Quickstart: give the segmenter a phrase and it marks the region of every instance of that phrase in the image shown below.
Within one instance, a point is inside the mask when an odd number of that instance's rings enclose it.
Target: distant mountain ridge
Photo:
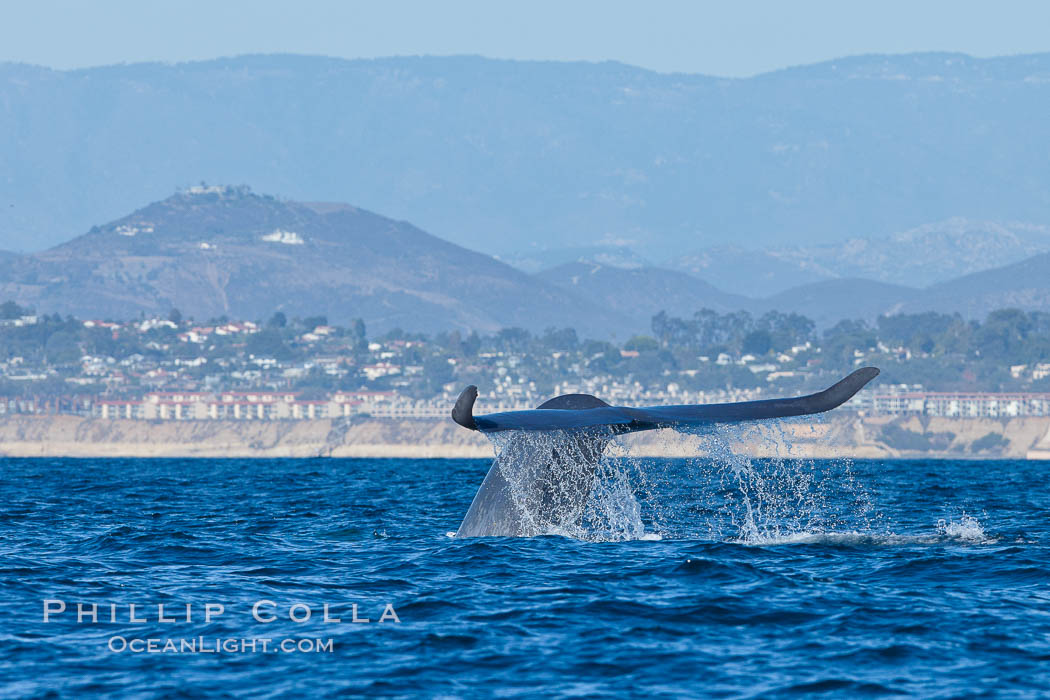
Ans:
[[[798,285],[839,278],[864,278],[895,285],[924,287],[983,270],[1011,264],[1050,249],[1050,227],[1030,224],[974,221],[956,217],[883,237],[854,238],[835,244],[816,246],[778,246],[763,250],[749,250],[739,247],[717,248],[679,256],[668,262],[672,268],[688,272],[729,291],[757,296],[776,294]]]
[[[799,286],[760,300],[762,310],[792,311],[806,316],[815,321],[818,327],[830,326],[843,319],[874,319],[881,315],[892,315],[901,312],[909,301],[921,296],[923,292],[916,289],[863,278],[839,278],[824,280]]]
[[[306,56],[249,56],[180,64],[135,64],[67,71],[0,63],[0,132],[5,134],[0,161],[0,248],[41,250],[201,178],[218,182],[250,182],[261,191],[282,192],[293,198],[353,202],[413,223],[459,245],[493,254],[562,245],[585,246],[620,240],[657,262],[679,253],[735,245],[753,250],[790,245],[807,248],[859,237],[878,237],[958,215],[974,221],[1025,221],[1050,225],[1050,178],[1044,144],[1050,142],[1050,54],[978,59],[954,53],[851,57],[742,79],[651,72],[615,63],[514,62],[470,57],[426,57],[352,61]]]
[[[550,327],[574,327],[582,337],[621,339],[649,331],[652,316],[662,311],[687,318],[699,310],[802,313],[826,328],[844,318],[875,319],[878,315],[931,310],[981,317],[996,308],[1011,307],[1050,311],[1050,252],[919,289],[865,278],[825,278],[762,297],[733,294],[692,275],[647,264],[639,257],[621,256],[630,266],[575,261],[531,275],[486,255],[446,242],[411,225],[345,204],[296,202],[252,193],[247,187],[197,186],[151,204],[46,251],[31,255],[0,253],[0,299],[11,299],[45,313],[71,314],[85,319],[166,315],[173,308],[202,321],[217,316],[263,320],[277,310],[302,317],[324,315],[337,324],[361,317],[375,333],[397,328],[428,332],[451,330],[490,332],[515,325],[537,332]]]
[[[845,319],[875,320],[878,316],[927,311],[962,314],[965,318],[982,319],[991,311],[1003,308],[1018,308],[1028,311],[1050,311],[1050,253],[1044,253],[1016,263],[967,275],[925,288],[918,288],[862,278],[830,278],[799,285],[775,294],[756,298],[728,293],[704,281],[684,273],[653,267],[627,269],[590,263],[573,263],[539,273],[539,277],[597,305],[622,314],[633,322],[633,327],[644,327],[651,316],[661,311],[686,318],[703,307],[718,311],[745,310],[755,314],[773,311],[800,313],[814,320],[819,328],[825,328]]]
[[[921,295],[902,306],[902,311],[909,312],[946,309],[955,310],[970,318],[980,318],[993,310],[1005,308],[1018,308],[1029,311],[1035,310],[1050,311],[1050,253],[1043,253],[1019,262],[997,268],[974,273],[932,286]]]
[[[548,249],[523,251],[498,256],[499,259],[523,271],[536,274],[568,264],[579,263],[587,263],[619,268],[630,269],[652,266],[651,262],[627,246],[613,245],[563,247]]]
[[[576,262],[538,273],[537,277],[550,285],[560,287],[601,307],[613,310],[627,319],[633,328],[647,331],[652,316],[664,310],[672,315],[689,316],[703,307],[722,312],[756,308],[755,300],[738,295],[729,294],[704,281],[680,272],[652,267],[623,268],[591,263]]]
[[[910,302],[922,297],[922,290],[865,279],[832,279],[801,285],[772,296],[757,298],[727,293],[708,283],[685,273],[653,267],[627,269],[591,263],[572,263],[537,274],[547,283],[561,287],[578,297],[621,314],[631,322],[634,328],[647,329],[653,315],[665,310],[670,316],[689,317],[704,307],[721,313],[743,310],[759,315],[768,311],[796,312],[813,319],[822,329],[846,318],[871,320],[880,315],[898,313]]]

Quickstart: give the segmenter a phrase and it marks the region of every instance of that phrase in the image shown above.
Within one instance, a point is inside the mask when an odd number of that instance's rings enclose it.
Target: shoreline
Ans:
[[[361,419],[347,423],[329,420],[271,421],[159,421],[99,419],[68,415],[40,416],[17,415],[0,418],[0,457],[177,458],[291,458],[322,457],[450,459],[463,458],[492,459],[492,444],[480,433],[467,431],[444,419]],[[867,417],[842,413],[817,421],[759,424],[723,431],[723,449],[755,457],[842,458],[1050,459],[1050,418],[976,419],[876,416]],[[617,440],[610,453],[644,457],[696,457],[710,452],[712,440],[667,429],[625,436]],[[924,443],[928,449],[908,449]]]

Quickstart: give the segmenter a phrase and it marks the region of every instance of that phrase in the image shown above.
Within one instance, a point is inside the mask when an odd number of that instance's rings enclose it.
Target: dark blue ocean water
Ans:
[[[406,696],[768,697],[811,696],[1029,697],[1050,695],[1050,499],[1045,464],[1003,461],[713,462],[705,460],[639,460],[627,463],[604,496],[612,504],[586,541],[556,535],[526,539],[458,540],[451,537],[489,465],[485,460],[7,460],[0,463],[0,693],[10,697],[375,695]],[[257,651],[201,651],[230,643],[254,639]],[[77,619],[76,604],[98,604],[98,623]],[[43,623],[44,600],[63,601],[67,609]],[[196,640],[198,652],[163,650],[169,639],[175,646]],[[224,612],[205,623],[205,605],[223,605]],[[389,603],[400,622],[377,620]],[[273,651],[285,639],[305,651]],[[353,603],[369,623],[351,623]],[[158,603],[176,622],[158,622]],[[254,621],[251,608],[260,601],[264,620]],[[159,653],[132,650],[152,640]],[[324,604],[340,623],[322,621]]]

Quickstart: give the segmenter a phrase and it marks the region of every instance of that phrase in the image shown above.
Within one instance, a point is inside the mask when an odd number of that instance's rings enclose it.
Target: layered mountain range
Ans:
[[[849,239],[883,237],[956,216],[979,222],[1025,221],[1050,226],[1050,118],[1050,53],[981,59],[953,53],[848,57],[741,79],[653,72],[615,63],[518,62],[469,57],[422,57],[351,61],[309,56],[248,56],[179,64],[136,64],[61,71],[35,66],[0,63],[0,238],[0,247],[35,252],[203,178],[212,182],[244,183],[301,200],[348,201],[408,221],[458,245],[490,253],[626,242],[658,263],[687,251],[735,246],[749,251],[838,244]],[[717,259],[694,270],[720,287]],[[915,285],[944,281],[904,278],[885,281]],[[784,290],[782,286],[743,290],[758,295]],[[865,262],[843,276],[869,276]],[[792,284],[817,280],[804,276],[787,279]]]
[[[654,266],[631,254],[603,260],[592,255],[530,274],[489,256],[442,240],[412,225],[345,204],[297,202],[253,193],[246,187],[200,186],[184,190],[38,254],[0,254],[0,296],[47,313],[71,314],[84,318],[127,318],[168,313],[173,307],[199,320],[217,317],[264,319],[277,310],[296,316],[326,315],[334,323],[363,317],[370,329],[380,332],[398,327],[409,331],[473,330],[488,332],[515,325],[539,332],[549,327],[575,327],[582,336],[622,339],[649,329],[651,316],[661,311],[688,317],[699,309],[800,312],[827,326],[840,320],[930,309],[979,317],[998,307],[1050,310],[1050,252],[918,288],[866,277],[830,276],[763,296],[730,293],[701,278],[701,273]],[[934,255],[949,256],[969,239],[937,236],[921,246],[942,245],[925,256],[931,267]],[[876,251],[887,244],[877,241],[856,246]],[[743,259],[736,274],[745,278],[751,273]]]
[[[852,238],[839,243],[814,246],[777,246],[753,251],[742,247],[722,247],[684,255],[667,261],[667,266],[700,276],[727,290],[761,296],[781,292],[800,284],[840,278],[864,278],[897,285],[923,287],[944,282],[963,275],[1017,262],[1042,252],[1050,252],[1050,227],[1017,222],[978,221],[956,217],[890,235],[870,238]]]
[[[972,220],[957,217],[886,236],[848,239],[840,243],[812,246],[773,246],[761,249],[751,249],[741,246],[720,246],[674,256],[660,264],[623,245],[535,249],[503,257],[507,262],[528,272],[536,272],[570,263],[589,263],[628,269],[659,267],[686,272],[731,293],[754,297],[775,295],[801,285],[837,279],[862,278],[898,286],[925,287],[972,273],[1017,262],[1043,252],[1050,252],[1050,227],[1018,222],[1004,223]]]

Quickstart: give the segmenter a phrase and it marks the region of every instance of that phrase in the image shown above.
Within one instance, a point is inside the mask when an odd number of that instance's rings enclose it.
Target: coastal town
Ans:
[[[872,328],[858,322],[817,333],[809,320],[795,315],[697,314],[694,319],[653,318],[653,335],[636,336],[620,345],[598,340],[580,340],[572,329],[550,329],[538,335],[516,327],[485,336],[455,330],[432,337],[395,330],[370,338],[362,321],[339,327],[321,317],[288,319],[279,311],[266,321],[219,319],[197,324],[174,310],[166,317],[119,321],[38,315],[9,301],[0,307],[0,414],[72,414],[99,418],[155,421],[246,420],[271,421],[349,418],[444,418],[463,385],[476,384],[481,390],[480,411],[531,409],[554,394],[591,393],[619,406],[733,402],[777,397],[821,389],[855,367],[872,364],[884,368],[883,378],[844,407],[863,415],[907,415],[970,418],[1050,416],[1050,362],[1016,362],[988,377],[977,376],[991,359],[977,348],[960,375],[970,387],[934,386],[906,382],[915,366],[935,379],[942,374],[929,369],[961,360],[938,352],[936,339],[917,337],[893,345],[892,322]],[[1024,316],[1038,352],[1044,340],[1037,325],[1045,320]],[[991,317],[984,325],[961,322],[971,337],[1000,320]],[[929,330],[929,318],[914,321]]]

